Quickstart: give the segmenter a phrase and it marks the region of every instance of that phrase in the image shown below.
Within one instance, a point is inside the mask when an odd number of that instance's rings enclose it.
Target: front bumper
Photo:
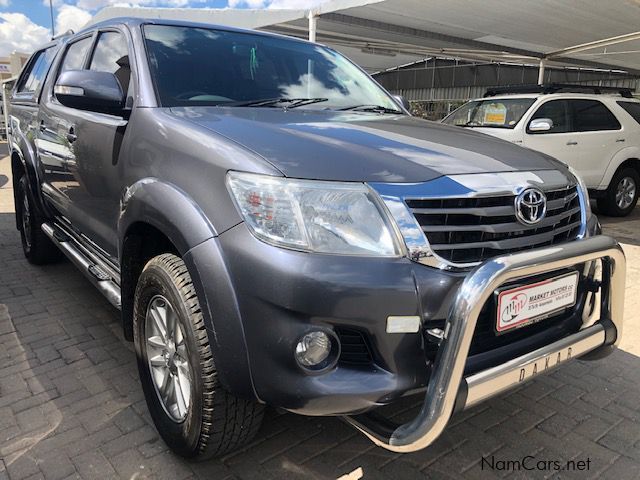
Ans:
[[[445,334],[434,363],[420,412],[414,419],[402,425],[395,425],[373,414],[346,416],[345,420],[361,431],[379,446],[398,452],[410,452],[422,449],[431,444],[442,432],[456,408],[466,408],[524,382],[539,373],[604,346],[617,344],[621,338],[625,283],[625,258],[620,246],[611,237],[599,236],[554,247],[539,249],[492,259],[475,268],[466,278],[457,292],[446,321]],[[466,377],[464,373],[471,341],[482,307],[496,289],[507,282],[598,260],[602,262],[602,284],[600,294],[600,318],[576,333],[505,363]]]
[[[415,270],[428,268],[404,258],[378,258],[311,254],[278,248],[257,240],[243,223],[219,236],[242,325],[246,344],[244,355],[248,356],[252,380],[258,401],[300,414],[319,416],[359,413],[392,402],[405,393],[426,386],[430,366],[424,357],[423,338],[419,333],[387,335],[385,322],[389,315],[421,316],[422,304],[416,286]],[[331,371],[318,375],[308,375],[298,365],[293,355],[298,338],[313,329],[361,332],[373,356],[371,363],[340,362]],[[441,308],[445,297],[450,297],[465,276],[435,271],[420,283],[437,295],[427,301],[429,311]],[[205,288],[213,292],[220,289],[215,281],[205,282]],[[220,368],[236,370],[231,363]],[[217,335],[209,334],[214,342]],[[197,259],[201,266],[205,260]]]
[[[431,268],[403,258],[371,258],[310,254],[274,247],[256,239],[243,223],[223,233],[216,241],[206,242],[192,250],[193,264],[200,270],[203,292],[212,311],[213,328],[209,330],[210,343],[217,348],[216,362],[226,386],[232,393],[304,415],[356,415],[393,402],[405,395],[423,392],[432,376],[436,352],[424,333],[390,334],[386,332],[387,316],[421,316],[425,330],[434,326],[443,326],[460,286],[469,272],[453,272]],[[588,296],[582,293],[574,312],[500,337],[503,346],[479,353],[475,337],[467,362],[467,375],[491,368],[577,332],[583,323],[581,315]],[[297,340],[311,329],[324,329],[348,335],[340,338],[343,347],[359,333],[364,343],[348,348],[369,350],[371,361],[358,363],[342,356],[336,367],[320,375],[308,375],[297,365],[293,353]],[[213,243],[220,247],[219,257],[212,257]],[[588,232],[597,233],[596,217]],[[488,323],[486,316],[477,329]]]

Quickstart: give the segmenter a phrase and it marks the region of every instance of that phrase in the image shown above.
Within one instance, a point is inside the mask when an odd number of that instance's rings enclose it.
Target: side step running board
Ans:
[[[118,309],[121,309],[121,292],[120,288],[102,268],[97,263],[93,261],[78,248],[73,239],[44,222],[42,229],[51,240],[80,270],[103,294],[112,305]]]

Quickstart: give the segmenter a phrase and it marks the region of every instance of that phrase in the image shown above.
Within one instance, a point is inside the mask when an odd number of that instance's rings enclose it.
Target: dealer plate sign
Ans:
[[[577,295],[578,273],[574,273],[503,291],[498,294],[497,309],[497,320],[496,329],[499,334],[508,330],[526,325],[550,316],[569,307],[573,306],[576,302]]]

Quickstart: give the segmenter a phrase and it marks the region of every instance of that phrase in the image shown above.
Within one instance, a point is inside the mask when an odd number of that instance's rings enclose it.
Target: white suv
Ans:
[[[599,209],[602,213],[614,216],[627,216],[636,205],[640,188],[640,100],[632,99],[629,90],[623,90],[620,95],[572,93],[570,86],[539,86],[536,93],[517,93],[519,89],[509,88],[490,90],[484,98],[470,101],[444,118],[443,123],[471,128],[553,156],[576,170],[588,187],[591,197],[597,199]]]

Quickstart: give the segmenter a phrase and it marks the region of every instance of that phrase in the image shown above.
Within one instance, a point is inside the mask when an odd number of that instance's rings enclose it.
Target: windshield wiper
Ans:
[[[295,98],[277,97],[279,98],[274,98],[251,100],[249,101],[235,102],[227,104],[222,104],[222,106],[237,106],[266,107],[284,104],[284,108],[294,108],[305,105],[328,101],[328,98]]]
[[[399,114],[403,113],[399,110],[386,107],[379,105],[356,105],[337,109],[343,111],[363,111],[370,112],[385,113]]]

